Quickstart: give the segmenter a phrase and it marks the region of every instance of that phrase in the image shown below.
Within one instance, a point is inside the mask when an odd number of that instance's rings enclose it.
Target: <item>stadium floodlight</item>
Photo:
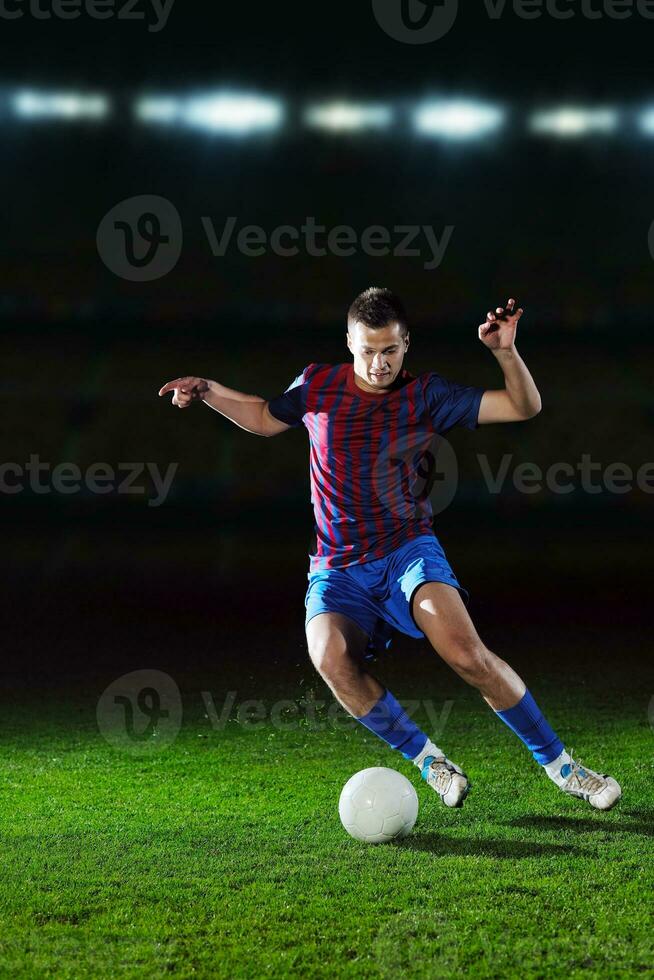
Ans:
[[[257,96],[224,93],[193,96],[186,100],[181,107],[179,119],[182,124],[192,127],[204,129],[210,132],[238,136],[274,130],[282,124],[285,109],[279,100]]]
[[[339,102],[332,102],[309,107],[304,114],[304,121],[309,127],[334,132],[353,132],[373,129],[378,130],[387,128],[393,122],[393,112],[390,107],[380,104],[370,104]]]
[[[654,135],[654,108],[650,107],[641,113],[638,120],[638,124],[640,131],[646,135],[650,136]]]
[[[179,121],[181,110],[181,103],[179,99],[168,97],[141,97],[134,106],[134,114],[140,122],[148,123],[171,124]]]
[[[596,134],[609,134],[615,131],[619,122],[619,115],[616,109],[608,108],[586,109],[570,106],[555,109],[538,111],[533,114],[529,121],[529,128],[532,133],[543,135],[551,135],[563,138],[573,138]]]
[[[504,125],[505,111],[500,107],[478,102],[454,101],[427,101],[415,109],[413,120],[415,130],[422,135],[437,137],[450,140],[462,140],[479,138],[492,133]]]
[[[15,115],[23,119],[91,120],[98,121],[108,116],[110,106],[108,98],[103,95],[88,95],[70,92],[54,92],[50,93],[25,90],[15,93],[10,99],[11,109]]]

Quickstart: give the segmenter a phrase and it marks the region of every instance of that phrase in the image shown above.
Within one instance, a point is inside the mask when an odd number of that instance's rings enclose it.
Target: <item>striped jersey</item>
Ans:
[[[305,425],[309,435],[311,500],[315,518],[316,549],[310,556],[310,572],[368,562],[388,555],[406,541],[420,535],[433,534],[433,512],[429,497],[433,486],[439,437],[458,426],[476,429],[483,388],[452,383],[432,371],[415,377],[404,368],[391,388],[380,394],[361,390],[356,384],[353,363],[335,365],[310,363],[285,391],[267,404],[272,415],[289,426]]]

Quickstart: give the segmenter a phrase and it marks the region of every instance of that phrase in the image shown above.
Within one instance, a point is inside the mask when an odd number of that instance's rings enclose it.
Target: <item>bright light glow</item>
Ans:
[[[24,119],[56,119],[75,120],[79,119],[100,120],[107,116],[109,109],[109,101],[104,95],[85,95],[74,93],[42,93],[31,91],[20,91],[11,98],[11,106],[14,114]]]
[[[334,102],[313,106],[307,109],[304,118],[307,125],[313,128],[323,129],[332,132],[351,132],[369,129],[383,129],[389,126],[393,119],[393,113],[391,108],[380,104],[359,104],[340,102]]]
[[[136,101],[133,112],[139,121],[148,124],[176,125],[204,129],[211,132],[240,136],[274,129],[280,125],[285,114],[281,102],[273,99],[224,93],[216,93],[183,98],[170,96],[145,96]]]
[[[181,109],[181,104],[178,99],[166,97],[143,97],[136,102],[134,109],[135,114],[138,120],[145,123],[151,123],[170,124],[179,121]]]
[[[284,115],[283,105],[278,100],[255,96],[228,94],[218,94],[190,97],[181,108],[180,121],[188,126],[205,129],[212,132],[236,135],[246,135],[256,132],[270,131],[280,126]]]
[[[451,101],[426,102],[416,109],[413,119],[415,128],[420,134],[454,140],[462,140],[482,137],[495,131],[503,124],[505,115],[504,110],[495,106],[474,102]]]
[[[601,108],[588,110],[575,107],[563,107],[558,109],[538,111],[531,116],[529,123],[530,130],[534,133],[558,136],[564,138],[579,137],[594,134],[605,134],[612,133],[618,127],[619,117],[617,110],[606,108]]]
[[[645,134],[650,136],[654,135],[654,108],[648,108],[639,116],[639,129]]]

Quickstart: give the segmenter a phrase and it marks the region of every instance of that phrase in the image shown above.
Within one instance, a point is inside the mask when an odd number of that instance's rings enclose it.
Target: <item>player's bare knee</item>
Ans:
[[[332,634],[313,640],[309,645],[309,654],[314,666],[323,679],[329,684],[335,682],[342,673],[346,671],[349,663],[349,657],[343,637],[338,634]]]
[[[351,687],[353,679],[354,665],[347,657],[334,657],[328,655],[322,662],[319,672],[321,677],[330,689],[338,696],[338,693]]]
[[[449,661],[454,670],[469,684],[475,687],[484,687],[493,673],[493,655],[480,641],[465,641],[457,644],[452,653]]]

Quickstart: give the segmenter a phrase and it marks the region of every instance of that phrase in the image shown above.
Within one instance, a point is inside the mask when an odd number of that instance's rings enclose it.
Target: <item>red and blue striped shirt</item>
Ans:
[[[415,377],[404,369],[389,390],[381,394],[363,391],[355,382],[353,363],[337,365],[309,364],[283,394],[267,403],[272,415],[289,426],[304,424],[309,434],[311,498],[315,516],[316,552],[310,555],[310,572],[343,567],[384,557],[411,538],[432,533],[433,512],[429,498],[429,464],[435,439],[458,425],[473,429],[478,425],[479,408],[484,389],[451,383],[432,371]]]

